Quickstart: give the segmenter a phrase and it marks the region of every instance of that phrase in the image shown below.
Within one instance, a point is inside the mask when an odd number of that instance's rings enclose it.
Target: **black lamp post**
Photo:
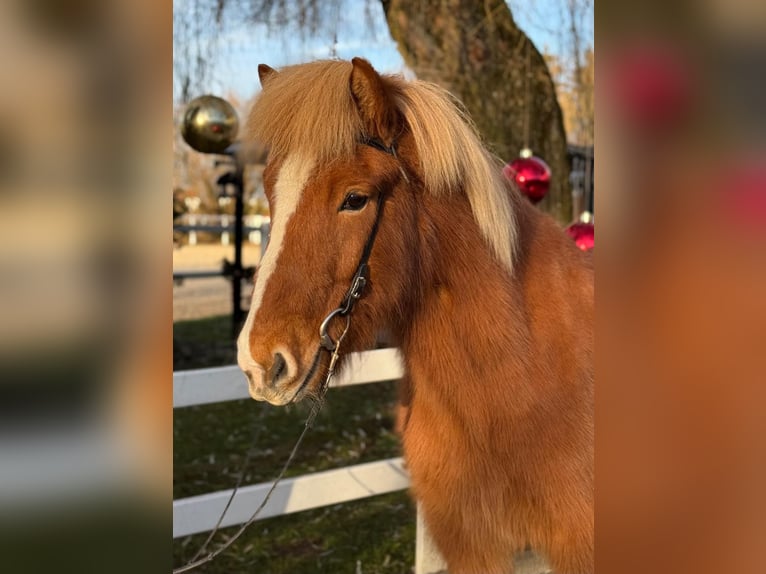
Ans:
[[[241,291],[244,275],[242,255],[244,206],[244,167],[239,151],[239,144],[235,142],[239,124],[236,112],[229,102],[216,96],[204,95],[192,100],[186,108],[181,129],[182,137],[194,149],[202,153],[224,155],[230,157],[233,169],[219,177],[217,182],[225,194],[227,186],[233,186],[235,205],[234,250],[234,265],[224,265],[224,275],[230,278],[232,285],[233,329],[235,333],[239,330],[244,318],[241,300]]]

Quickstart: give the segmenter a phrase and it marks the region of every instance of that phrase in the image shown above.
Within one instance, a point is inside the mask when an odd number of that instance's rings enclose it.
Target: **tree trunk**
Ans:
[[[504,0],[381,0],[391,33],[406,63],[420,79],[435,82],[449,90],[462,101],[490,149],[506,161],[514,159],[525,144],[548,163],[553,173],[549,195],[538,205],[564,224],[572,220],[572,209],[566,139],[561,112],[556,96],[554,84],[542,55],[516,24]]]

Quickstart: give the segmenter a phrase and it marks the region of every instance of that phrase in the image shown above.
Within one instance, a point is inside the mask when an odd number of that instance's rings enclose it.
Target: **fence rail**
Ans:
[[[194,224],[196,225],[187,224],[173,225],[173,231],[182,233],[197,232],[220,233],[228,232],[233,234],[235,229],[234,223],[226,225],[219,224],[213,225]],[[256,226],[243,226],[243,231],[246,233],[255,232],[262,233],[262,225]]]
[[[241,370],[236,366],[223,367],[173,372],[173,407],[178,408],[249,398],[246,380]],[[397,380],[403,376],[403,368],[398,351],[392,348],[388,348],[352,354],[348,357],[349,364],[339,376],[331,382],[331,387],[336,387]]]
[[[360,499],[406,489],[409,485],[409,479],[403,468],[402,458],[389,459],[304,475],[282,480],[257,519],[260,520],[301,511]],[[231,489],[174,501],[174,517],[173,534],[174,538],[212,530],[231,496]],[[244,524],[266,495],[271,486],[269,482],[249,486],[239,489],[222,523],[222,527]]]

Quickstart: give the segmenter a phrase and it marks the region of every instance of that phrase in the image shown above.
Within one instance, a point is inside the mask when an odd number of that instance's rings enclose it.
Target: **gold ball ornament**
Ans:
[[[238,131],[239,123],[237,113],[229,102],[216,96],[204,95],[191,100],[185,110],[181,131],[183,139],[194,149],[199,152],[216,154],[221,153],[234,142]]]

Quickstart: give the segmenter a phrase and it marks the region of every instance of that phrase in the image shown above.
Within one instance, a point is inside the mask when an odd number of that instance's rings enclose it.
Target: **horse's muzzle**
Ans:
[[[268,368],[264,368],[260,365],[248,362],[244,364],[240,361],[240,367],[248,380],[249,394],[254,400],[266,401],[273,405],[281,406],[291,402],[295,397],[295,361],[287,352],[274,352],[271,364]]]

